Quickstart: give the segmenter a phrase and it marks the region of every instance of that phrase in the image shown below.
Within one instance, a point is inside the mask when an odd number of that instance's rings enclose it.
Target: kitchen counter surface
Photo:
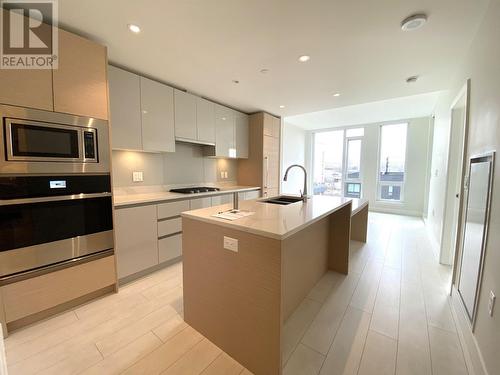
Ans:
[[[282,240],[294,234],[315,222],[329,215],[343,207],[352,201],[352,214],[356,213],[368,204],[367,200],[348,198],[325,196],[318,196],[310,197],[306,202],[298,202],[287,205],[280,205],[262,202],[262,199],[245,201],[240,201],[240,210],[250,211],[255,213],[253,215],[245,217],[232,221],[214,217],[212,215],[233,208],[229,204],[189,211],[181,214],[182,217],[198,220],[239,230],[275,239]]]
[[[217,186],[221,191],[187,194],[174,193],[167,191],[159,191],[143,193],[114,194],[113,201],[115,207],[161,202],[200,198],[232,193],[237,192],[242,192],[260,190],[260,187],[232,185],[233,186]]]

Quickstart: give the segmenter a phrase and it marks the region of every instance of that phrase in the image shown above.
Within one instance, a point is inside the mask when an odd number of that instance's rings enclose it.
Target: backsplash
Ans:
[[[196,184],[197,183],[218,183],[237,180],[237,161],[229,159],[218,159],[203,157],[203,146],[181,143],[176,143],[176,153],[164,153],[166,154],[112,150],[113,174],[113,184],[115,188],[119,187],[140,186]],[[143,182],[132,182],[132,173],[136,171],[143,171]],[[221,178],[221,172],[227,172],[227,178]]]

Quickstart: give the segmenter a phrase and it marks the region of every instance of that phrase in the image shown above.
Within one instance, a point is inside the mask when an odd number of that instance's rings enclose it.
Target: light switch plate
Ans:
[[[496,297],[493,291],[490,291],[490,295],[488,307],[488,311],[490,316],[493,316],[494,307],[496,299]]]
[[[137,171],[133,172],[133,182],[143,182],[143,172],[141,171]]]
[[[238,240],[233,238],[224,236],[224,248],[226,249],[234,252],[238,252]]]

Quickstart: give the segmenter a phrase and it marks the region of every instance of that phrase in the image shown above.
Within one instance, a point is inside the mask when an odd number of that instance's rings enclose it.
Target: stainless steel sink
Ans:
[[[267,203],[283,205],[286,205],[302,201],[304,200],[300,197],[288,196],[277,196],[279,197],[275,197],[264,200],[261,202]]]

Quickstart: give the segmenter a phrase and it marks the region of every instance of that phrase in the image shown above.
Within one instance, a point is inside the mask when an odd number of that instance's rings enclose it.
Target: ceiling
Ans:
[[[434,111],[436,102],[444,91],[433,92],[421,94],[355,105],[292,116],[284,118],[286,124],[291,124],[302,128],[306,130],[315,130],[329,128],[350,126],[384,122],[388,122],[414,118],[427,117],[432,115]]]
[[[61,26],[107,45],[110,62],[247,112],[262,110],[285,116],[442,90],[448,87],[458,62],[464,57],[485,11],[488,0],[366,0],[354,1],[332,0],[218,0],[214,1],[192,0],[59,0],[59,21]],[[413,32],[401,32],[400,21],[415,12],[426,12],[430,18],[424,28]],[[129,23],[139,24],[142,33],[133,34],[126,28]],[[413,75],[421,76],[416,84],[407,84],[404,79]],[[298,63],[297,57],[304,54],[312,56],[308,63]],[[270,69],[267,74],[260,73],[260,69]],[[334,92],[340,92],[342,96],[332,97]]]

